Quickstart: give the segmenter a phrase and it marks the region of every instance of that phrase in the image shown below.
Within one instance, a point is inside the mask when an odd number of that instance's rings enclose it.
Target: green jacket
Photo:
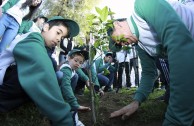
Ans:
[[[64,101],[56,76],[52,63],[49,57],[45,48],[45,45],[44,40],[40,33],[35,32],[30,34],[16,45],[13,51],[13,53],[18,69],[18,75],[21,86],[27,94],[37,106],[43,114],[53,121],[53,125],[58,126],[70,125],[71,126],[73,125],[72,116],[70,112],[70,107],[68,103]]]
[[[81,79],[81,80],[86,82],[87,81],[89,80],[88,76],[83,72],[81,68],[78,68],[76,71],[76,72]]]
[[[111,65],[111,63],[107,63],[103,65],[103,59],[102,58],[100,58],[95,61],[96,71],[97,71],[97,73],[100,73],[103,72],[106,69],[108,68],[108,70],[114,72],[116,71],[116,68],[114,66]],[[109,67],[109,68],[108,67]]]
[[[2,12],[6,12],[9,8],[13,7],[19,0],[8,0],[6,4],[2,7]]]
[[[18,31],[18,34],[24,34],[28,32],[29,32],[29,30],[33,25],[33,21],[29,20],[23,20],[21,25]]]
[[[60,85],[63,96],[67,102],[68,103],[69,103],[72,109],[78,109],[80,105],[78,104],[77,99],[74,94],[74,92],[71,86],[72,70],[70,67],[63,67],[60,71],[64,72],[63,73],[63,77]]]

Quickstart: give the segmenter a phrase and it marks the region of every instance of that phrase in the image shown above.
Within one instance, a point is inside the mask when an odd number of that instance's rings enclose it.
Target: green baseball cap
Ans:
[[[89,58],[89,52],[84,50],[75,49],[71,50],[68,54],[68,56],[70,56],[74,54],[74,53],[79,54],[81,54],[84,58],[86,60],[90,59]]]
[[[65,22],[65,24],[67,24],[69,28],[69,36],[72,37],[77,36],[79,33],[79,29],[80,31],[79,25],[74,21],[70,19],[66,19],[61,16],[54,16],[48,20],[47,23],[51,21],[57,20],[61,20]]]
[[[105,56],[111,56],[112,57],[113,56],[113,52],[105,52],[105,54],[104,52]]]

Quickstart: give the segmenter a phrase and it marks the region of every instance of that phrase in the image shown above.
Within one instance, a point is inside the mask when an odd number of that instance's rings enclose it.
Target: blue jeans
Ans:
[[[10,44],[17,34],[18,32],[18,30],[20,26],[16,20],[14,19],[16,18],[14,18],[8,14],[4,13],[2,16],[1,18],[0,16],[0,38],[2,38],[0,44],[0,53]]]
[[[114,74],[112,71],[110,74],[106,75],[106,76],[101,73],[100,73],[97,75],[98,77],[98,81],[99,79],[100,86],[105,86],[109,88],[110,88],[113,83],[114,79]]]

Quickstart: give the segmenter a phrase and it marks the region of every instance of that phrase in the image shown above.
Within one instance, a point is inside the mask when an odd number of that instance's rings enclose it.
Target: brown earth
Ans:
[[[147,106],[141,108],[133,115],[127,120],[123,121],[122,119],[121,121],[121,117],[110,119],[109,118],[110,113],[116,110],[117,110],[125,105],[126,105],[132,101],[132,97],[133,95],[134,94],[125,92],[121,93],[117,93],[109,92],[111,93],[107,93],[98,100],[98,105],[96,106],[97,116],[97,124],[96,122],[95,126],[161,126],[162,124],[163,117],[166,106],[163,102],[151,100],[152,107],[151,105],[150,107],[156,108],[153,106],[160,106],[157,104],[161,104],[162,105],[161,109],[162,108],[158,113],[156,112],[154,112],[155,114],[156,115],[150,114],[151,111],[155,111],[153,110],[146,110]],[[79,113],[79,115],[80,121],[81,121],[87,126],[93,126],[92,116],[92,112],[87,112],[89,113]],[[80,105],[90,106],[90,98],[86,96],[77,96]]]

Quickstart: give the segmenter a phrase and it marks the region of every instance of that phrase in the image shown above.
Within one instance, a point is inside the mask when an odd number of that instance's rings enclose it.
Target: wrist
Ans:
[[[138,101],[136,99],[135,101],[134,99],[133,104],[135,104],[139,106],[142,104]]]

